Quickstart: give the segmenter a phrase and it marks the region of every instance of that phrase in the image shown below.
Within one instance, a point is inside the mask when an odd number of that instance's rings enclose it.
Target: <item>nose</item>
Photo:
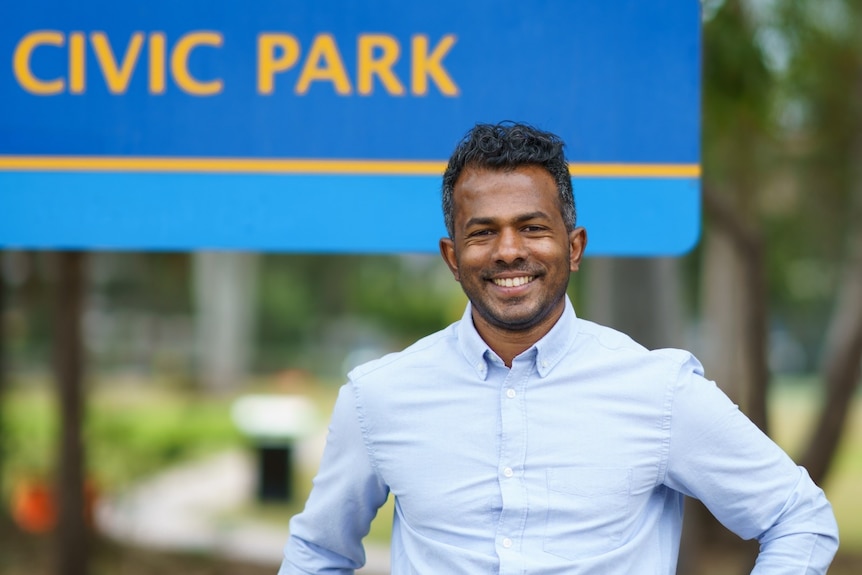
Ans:
[[[510,264],[526,257],[526,245],[522,236],[514,229],[505,228],[500,231],[496,245],[496,252],[495,257],[498,261]]]

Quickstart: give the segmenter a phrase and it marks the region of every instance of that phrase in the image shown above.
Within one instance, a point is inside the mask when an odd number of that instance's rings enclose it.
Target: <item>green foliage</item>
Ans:
[[[462,313],[465,301],[457,284],[439,256],[414,256],[410,259],[398,258],[371,258],[361,267],[352,303],[359,315],[373,320],[406,343],[443,328]]]
[[[212,398],[172,392],[168,394],[148,394],[132,399],[111,395],[96,396],[89,409],[84,432],[90,466],[100,482],[109,486],[122,484],[172,464],[242,443],[242,438],[231,420],[229,411],[230,405],[224,398]]]
[[[770,256],[771,297],[775,311],[812,348],[819,349],[827,318],[834,304],[835,291],[845,259],[848,233],[862,218],[862,207],[852,202],[853,189],[860,185],[860,156],[862,148],[862,44],[858,31],[862,25],[862,4],[854,0],[788,0],[776,4],[772,25],[782,34],[788,51],[786,68],[777,75],[772,117],[775,134],[782,147],[781,158],[773,173],[783,175],[783,196],[791,208],[774,212],[764,220],[770,235]]]
[[[703,84],[704,178],[707,184],[745,176],[753,178],[755,167],[752,152],[766,130],[771,81],[762,51],[754,39],[754,31],[744,5],[738,0],[727,0],[710,21],[703,27]]]
[[[851,196],[861,177],[859,156],[862,152],[862,60],[862,3],[852,0],[783,0],[779,2],[760,2],[752,0],[727,0],[712,4],[703,29],[704,57],[703,84],[703,185],[720,194],[766,242],[768,293],[772,325],[786,329],[809,350],[807,368],[815,370],[822,338],[844,262],[849,229],[862,219],[862,206],[854,206]],[[690,281],[699,282],[697,267]],[[710,221],[705,222],[705,235],[710,231]],[[698,264],[696,253],[690,263]]]
[[[167,392],[151,385],[144,387],[103,390],[90,394],[83,433],[88,474],[102,488],[113,489],[180,461],[241,444],[243,440],[230,419],[228,398],[202,397],[175,391]],[[49,479],[55,474],[57,413],[51,391],[47,386],[35,385],[26,389],[16,388],[8,392],[3,403],[5,462],[2,479],[3,492],[8,493],[18,479],[38,477]]]
[[[316,324],[318,311],[312,303],[314,294],[312,270],[308,269],[307,258],[269,255],[262,257],[259,269],[258,300],[256,322],[257,330],[256,339],[258,343],[257,350],[256,364],[265,369],[277,368],[292,364],[298,355],[297,351],[313,333]]]
[[[192,293],[189,287],[191,280],[191,263],[188,254],[159,252],[148,253],[102,252],[99,257],[89,259],[89,279],[98,297],[104,298],[111,302],[112,307],[123,309],[141,309],[158,314],[185,313],[191,312],[192,300]]]
[[[789,66],[782,83],[781,99],[776,106],[791,117],[782,126],[786,138],[797,144],[791,151],[797,174],[812,191],[803,198],[801,211],[807,221],[815,219],[832,223],[817,230],[821,240],[811,247],[817,257],[830,257],[840,252],[845,230],[859,214],[849,210],[851,190],[860,176],[858,159],[862,150],[862,97],[862,43],[857,32],[862,24],[862,8],[858,2],[841,0],[820,1],[794,0],[781,5],[780,21],[792,48]],[[830,11],[838,15],[825,16]]]
[[[47,390],[37,390],[25,393],[8,391],[4,394],[2,406],[2,420],[4,425],[2,439],[4,456],[3,479],[0,483],[7,491],[14,479],[29,477],[46,478],[50,473],[55,456],[54,443],[57,432],[57,421],[53,401]]]
[[[314,370],[331,361],[320,357],[321,349],[335,352],[335,347],[362,347],[362,336],[374,332],[383,334],[367,344],[381,346],[380,337],[385,337],[392,346],[400,347],[443,327],[461,314],[464,302],[460,289],[438,256],[328,255],[273,255],[264,256],[261,267],[257,322],[257,368],[264,370],[296,366]],[[362,327],[351,334],[344,324],[347,320]]]

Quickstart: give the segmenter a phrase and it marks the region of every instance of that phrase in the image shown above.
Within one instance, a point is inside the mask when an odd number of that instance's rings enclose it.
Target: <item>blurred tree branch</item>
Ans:
[[[768,431],[767,399],[770,374],[768,363],[768,300],[766,280],[765,242],[762,233],[740,216],[723,196],[716,193],[711,186],[704,185],[702,192],[704,209],[713,226],[712,233],[721,233],[728,237],[742,265],[741,281],[743,285],[738,294],[742,300],[740,304],[743,322],[741,350],[746,356],[738,359],[741,367],[746,372],[743,379],[750,383],[741,390],[747,415],[764,432]]]

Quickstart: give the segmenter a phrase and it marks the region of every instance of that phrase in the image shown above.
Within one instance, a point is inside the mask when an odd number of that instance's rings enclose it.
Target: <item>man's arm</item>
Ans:
[[[702,366],[692,358],[683,366],[675,392],[671,421],[671,438],[665,483],[672,488],[701,500],[722,524],[745,539],[756,538],[761,545],[753,575],[810,575],[826,573],[838,546],[838,530],[832,509],[822,490],[814,484],[804,469],[796,465],[777,445],[757,428],[713,383],[702,378]]]
[[[365,553],[361,542],[379,508],[387,500],[388,490],[375,471],[363,438],[356,408],[353,385],[349,383],[341,388],[333,413],[323,457],[310,495],[302,513],[294,517],[290,523],[290,537],[285,547],[284,556],[279,575],[319,574],[351,574],[365,563]]]

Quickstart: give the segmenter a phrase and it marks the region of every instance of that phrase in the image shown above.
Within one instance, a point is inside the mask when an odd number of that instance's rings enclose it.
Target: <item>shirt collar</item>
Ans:
[[[461,350],[467,360],[476,372],[480,379],[485,380],[488,373],[488,366],[485,357],[486,352],[493,353],[478,333],[475,328],[472,318],[472,304],[468,302],[463,315],[458,326],[458,339]]]
[[[537,349],[536,360],[536,365],[539,375],[543,378],[569,353],[578,332],[578,319],[573,306],[568,296],[566,296],[564,310],[560,318],[548,333],[533,346]]]
[[[533,346],[521,355],[533,353],[536,364],[536,368],[540,377],[545,377],[566,354],[571,347],[574,337],[577,333],[577,317],[570,299],[566,295],[565,302],[565,308],[561,317],[547,334]],[[496,354],[491,350],[475,329],[472,319],[472,306],[469,301],[457,329],[459,345],[464,356],[481,379],[486,380],[488,373],[488,360],[497,359]]]

